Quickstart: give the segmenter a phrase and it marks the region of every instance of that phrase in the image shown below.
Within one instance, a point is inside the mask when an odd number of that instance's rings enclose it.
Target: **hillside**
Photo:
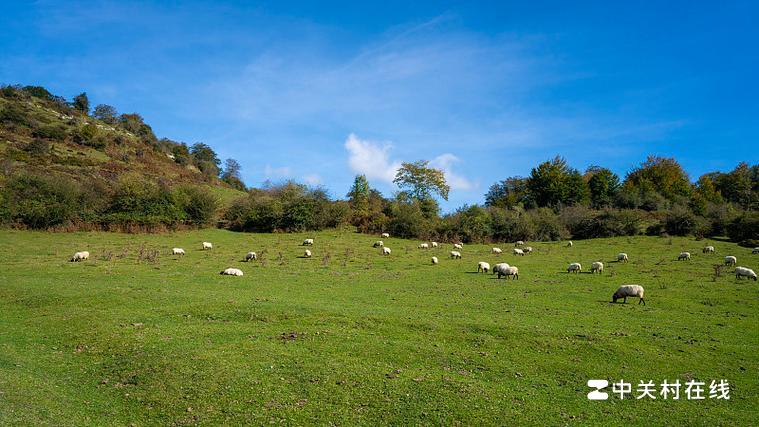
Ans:
[[[0,186],[7,189],[22,182],[41,191],[40,187],[50,187],[53,193],[71,191],[76,193],[72,199],[88,199],[96,205],[118,203],[112,198],[134,184],[141,187],[138,192],[171,192],[180,188],[192,188],[214,199],[227,202],[245,193],[218,179],[218,161],[210,147],[202,145],[208,158],[197,156],[184,144],[165,139],[158,139],[139,114],[117,114],[111,106],[98,106],[90,116],[88,104],[84,109],[76,101],[69,103],[40,87],[28,87],[7,86],[0,89]],[[77,218],[68,218],[69,221],[104,221],[109,209],[96,209],[96,217],[80,211]],[[151,222],[146,211],[143,215],[133,215],[131,219],[140,222]],[[5,212],[15,222],[24,212]],[[68,222],[54,219],[48,222],[53,226]],[[13,199],[13,191],[6,191],[5,197]],[[27,194],[15,194],[27,201]],[[178,215],[178,221],[192,220]]]

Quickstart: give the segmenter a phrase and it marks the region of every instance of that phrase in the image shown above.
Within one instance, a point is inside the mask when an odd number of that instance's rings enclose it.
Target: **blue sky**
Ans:
[[[366,173],[372,185],[388,195],[395,189],[390,182],[399,162],[425,159],[446,170],[452,189],[446,211],[465,203],[481,203],[490,184],[512,175],[528,175],[531,167],[558,154],[582,171],[590,164],[606,165],[621,175],[652,154],[676,157],[694,180],[704,172],[732,169],[739,161],[759,161],[759,53],[759,3],[747,1],[589,2],[375,2],[374,6],[360,2],[71,2],[39,1],[35,2],[4,2],[0,20],[0,83],[42,85],[67,99],[85,90],[93,104],[108,103],[122,112],[140,112],[159,136],[190,143],[201,141],[210,144],[222,158],[232,157],[241,162],[244,181],[250,186],[289,178],[327,187],[335,197],[344,197],[355,173]]]

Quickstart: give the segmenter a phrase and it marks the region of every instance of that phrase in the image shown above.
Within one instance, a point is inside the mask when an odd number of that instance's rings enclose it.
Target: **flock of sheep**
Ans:
[[[519,268],[504,262],[496,264],[491,268],[489,262],[481,261],[477,263],[477,272],[497,274],[498,280],[502,277],[515,279],[519,279]],[[612,302],[622,299],[626,303],[626,297],[639,297],[639,303],[645,304],[643,287],[638,285],[621,285],[612,296]],[[724,257],[724,264],[728,266],[735,266],[736,279],[746,278],[757,281],[757,275],[751,268],[737,266],[737,257],[729,255]],[[522,256],[533,252],[533,248],[525,245],[524,241],[517,241],[512,251],[513,255]],[[450,259],[462,259],[463,242],[453,243],[453,248],[450,252]],[[78,262],[88,260],[90,255],[88,251],[75,252],[71,258],[70,262]],[[231,267],[220,271],[220,275],[241,276],[245,275],[240,269]],[[392,252],[390,248],[385,246],[383,240],[378,240],[371,246],[381,249],[381,255],[390,255]],[[591,264],[590,273],[603,273],[604,265],[600,260]],[[572,262],[567,268],[568,273],[582,273],[582,265],[578,262]],[[438,248],[441,244],[434,242],[419,244],[418,249]],[[258,260],[257,252],[248,252],[243,259],[247,262]],[[629,256],[623,252],[616,255],[617,262],[629,262]],[[682,252],[677,257],[678,261],[690,260],[692,255],[688,252]],[[182,256],[186,254],[184,249],[176,247],[172,249],[172,255]],[[701,250],[705,254],[714,254],[716,249],[712,246],[706,246]],[[209,242],[202,242],[202,250],[213,250],[213,244]],[[314,246],[314,239],[309,238],[302,241],[302,246]],[[490,254],[501,255],[503,250],[497,247],[493,247]],[[308,249],[304,249],[303,258],[311,258],[313,253]],[[432,265],[438,265],[439,259],[435,256],[431,256]],[[752,249],[752,254],[759,254],[759,247]],[[389,233],[382,233],[381,238],[389,238]],[[566,246],[573,247],[573,242],[569,241]]]

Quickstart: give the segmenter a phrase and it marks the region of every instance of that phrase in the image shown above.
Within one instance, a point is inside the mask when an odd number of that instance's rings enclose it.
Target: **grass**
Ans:
[[[163,235],[133,235],[98,233],[53,234],[0,230],[0,424],[110,425],[225,424],[510,424],[757,424],[759,420],[759,294],[756,281],[736,280],[730,267],[714,278],[714,267],[727,254],[737,255],[739,264],[759,270],[759,257],[736,245],[713,240],[717,255],[701,255],[705,241],[643,237],[575,241],[573,249],[558,243],[533,243],[537,253],[523,257],[490,255],[488,245],[465,245],[461,261],[447,259],[450,244],[427,251],[416,249],[417,242],[391,238],[384,241],[394,252],[386,258],[370,245],[377,237],[334,231],[306,234],[240,234],[216,229]],[[634,400],[587,401],[587,379],[618,381],[729,380],[731,400]],[[474,273],[477,262],[502,260],[520,266],[519,281],[497,281],[494,276]],[[609,303],[612,292],[622,283],[637,283],[646,287],[647,305]],[[595,259],[606,262],[604,275],[566,274],[566,264],[578,260],[587,270]],[[312,259],[299,258],[304,237],[315,237]],[[81,263],[66,262],[75,250],[90,250],[91,260]],[[230,265],[243,269],[245,277],[223,277],[217,273]],[[258,251],[259,261],[247,264],[240,261],[248,250]],[[630,255],[629,264],[611,262],[622,249]],[[171,246],[184,247],[188,254],[182,258],[169,255]],[[690,250],[693,261],[674,261],[680,250]],[[214,242],[214,251],[198,251],[203,240]],[[442,260],[439,266],[428,263],[433,253]]]

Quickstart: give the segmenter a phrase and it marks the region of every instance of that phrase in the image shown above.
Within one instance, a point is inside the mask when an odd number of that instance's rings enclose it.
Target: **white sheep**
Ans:
[[[185,253],[184,249],[180,248],[172,248],[172,255],[185,255]]]
[[[382,247],[384,246],[384,242],[380,240],[381,241],[378,241],[374,242],[373,247],[375,248]]]
[[[459,250],[463,249],[463,245],[459,243],[454,243],[453,245],[454,249],[459,249]]]
[[[749,279],[754,279],[752,280],[757,281],[757,275],[752,269],[744,267],[736,267],[735,270],[736,275],[736,279],[740,279],[741,277],[745,277]]]
[[[506,263],[498,263],[493,268],[493,273],[498,275],[497,277],[499,280],[502,276],[506,276],[507,280],[509,276],[511,276],[518,280],[518,268],[515,266],[510,266]]]
[[[302,246],[312,246],[314,243],[314,239],[310,238],[308,238],[303,241]]]
[[[502,254],[502,249],[497,247],[495,247],[491,249],[491,253],[494,254]]]
[[[385,232],[386,233],[382,233],[381,236],[383,238],[388,238],[390,237],[389,233]]]
[[[90,255],[88,251],[82,251],[74,253],[70,260],[72,262],[78,262],[83,261],[88,259]]]
[[[438,264],[438,258],[434,256],[431,259],[432,264],[434,265]]]
[[[582,271],[582,267],[580,263],[570,263],[567,269],[568,272],[573,272],[578,273]]]
[[[715,250],[714,246],[706,246],[702,249],[702,253],[715,253]]]
[[[391,253],[391,249],[388,247],[383,247],[382,250],[382,255],[390,255]]]
[[[734,256],[726,256],[724,259],[724,264],[727,265],[736,265],[737,261],[737,258]]]
[[[434,248],[438,248],[439,245],[438,242],[433,241],[432,243],[431,241],[431,247]]]
[[[618,254],[617,255],[617,262],[628,262],[629,259],[627,254],[625,253],[620,253]]]
[[[312,257],[312,254],[310,250],[306,249],[303,256],[306,258],[308,258]]]
[[[524,241],[520,240],[516,242],[515,241],[515,246],[523,246],[525,244]]]
[[[533,252],[533,248],[529,246],[526,246],[522,248],[522,251],[526,254],[531,253]]]
[[[209,250],[213,248],[213,247],[212,243],[208,242],[202,242],[202,249],[205,250]]]
[[[479,262],[477,268],[477,272],[483,271],[481,272],[487,273],[490,269],[490,264],[486,262],[481,262],[483,261]]]
[[[513,250],[513,254],[516,255],[524,256],[525,254],[523,250],[518,248],[514,248]]]
[[[573,247],[573,243],[572,241],[568,241],[567,245],[565,246],[569,247]]]
[[[612,302],[615,303],[618,299],[622,298],[624,303],[626,303],[626,297],[639,297],[639,304],[642,303],[646,305],[644,298],[644,288],[639,285],[621,285],[615,292],[612,297]]]
[[[595,272],[597,272],[600,274],[602,274],[604,267],[603,263],[599,261],[595,262],[594,261],[591,265],[591,269],[590,270],[591,274]]]
[[[228,268],[220,272],[221,275],[240,276],[244,276],[243,272],[239,269],[235,268]]]
[[[427,243],[422,243],[420,244],[419,244],[418,248],[421,249],[429,249],[429,244]]]
[[[451,251],[450,254],[451,258],[457,259],[461,259],[461,253],[457,251]]]
[[[753,248],[752,253],[753,254],[759,254],[759,247],[755,247],[757,248]]]
[[[245,257],[245,261],[249,262],[249,261],[253,260],[257,260],[257,256],[256,252],[251,252],[253,251],[249,252],[248,252]]]
[[[681,252],[678,256],[677,260],[690,260],[691,258],[691,254],[688,252]]]

